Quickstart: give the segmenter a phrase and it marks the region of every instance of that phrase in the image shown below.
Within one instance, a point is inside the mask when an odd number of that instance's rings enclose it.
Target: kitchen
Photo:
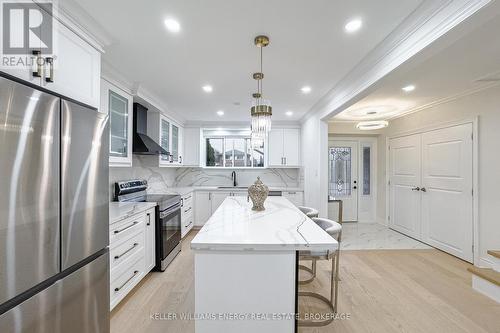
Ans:
[[[494,117],[487,100],[496,100],[499,49],[494,41],[482,52],[471,46],[500,24],[500,5],[486,0],[471,1],[385,0],[383,4],[362,0],[345,3],[325,1],[234,1],[153,1],[140,5],[134,1],[60,0],[1,0],[2,65],[0,69],[0,185],[4,192],[0,207],[0,332],[16,333],[75,332],[298,332],[431,331],[435,328],[452,331],[497,331],[500,295],[500,245],[497,241],[498,226],[489,222],[496,213],[488,198],[494,195],[483,177],[496,180],[497,174],[477,167],[489,165],[478,152],[489,141],[482,137],[479,143],[468,137],[495,133],[473,117]],[[442,213],[438,206],[455,204],[448,196],[431,206],[425,196],[439,192],[433,186],[408,183],[406,169],[423,175],[437,169],[443,179],[457,178],[453,165],[460,165],[465,192],[482,193],[459,202],[460,213]],[[485,104],[484,111],[458,119],[451,115],[430,127],[405,130],[405,119],[454,101],[466,106],[468,95]],[[425,134],[464,124],[471,125],[446,142],[460,143],[460,155],[454,147],[434,156],[438,167],[426,167]],[[440,75],[458,84],[447,90],[444,82],[432,91],[429,81],[438,68],[461,73],[460,77]],[[390,142],[403,142],[396,149],[406,149],[407,133],[413,134],[414,155],[390,154]],[[415,220],[423,224],[433,221],[430,237],[408,228]],[[430,60],[455,59],[453,65],[429,65]],[[459,66],[459,59],[475,59],[477,66]],[[464,93],[466,82],[482,77]],[[405,181],[393,184],[397,170]],[[470,50],[460,58],[456,49]],[[394,111],[391,105],[399,101],[402,107]],[[470,315],[478,307],[483,316]],[[425,207],[434,208],[427,218]],[[381,103],[378,88],[386,97]],[[427,146],[440,144],[440,137]]]

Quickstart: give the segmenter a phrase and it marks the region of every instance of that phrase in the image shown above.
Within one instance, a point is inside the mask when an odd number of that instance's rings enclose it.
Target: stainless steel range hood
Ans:
[[[133,153],[143,155],[165,155],[167,156],[171,154],[160,146],[160,145],[147,135],[147,108],[142,105],[138,103],[134,103],[133,108]]]

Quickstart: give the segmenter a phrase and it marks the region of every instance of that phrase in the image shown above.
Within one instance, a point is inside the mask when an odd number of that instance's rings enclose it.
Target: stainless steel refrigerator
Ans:
[[[90,333],[109,332],[109,282],[108,235],[109,231],[108,214],[109,199],[108,190],[108,153],[109,137],[107,116],[83,105],[20,83],[9,77],[0,76],[0,332],[47,333]]]

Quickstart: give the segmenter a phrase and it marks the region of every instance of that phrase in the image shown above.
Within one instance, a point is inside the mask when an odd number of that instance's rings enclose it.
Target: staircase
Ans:
[[[489,250],[488,254],[493,257],[493,268],[487,268],[471,267],[467,270],[472,273],[472,287],[477,291],[491,298],[500,304],[500,250]]]

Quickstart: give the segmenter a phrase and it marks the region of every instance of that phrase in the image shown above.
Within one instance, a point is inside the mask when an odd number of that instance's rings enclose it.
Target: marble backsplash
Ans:
[[[172,187],[209,186],[232,186],[231,173],[236,170],[238,186],[247,186],[253,183],[256,179],[258,175],[264,183],[271,187],[301,187],[301,174],[300,169],[230,169],[226,170],[222,169],[192,168],[163,168],[148,166],[147,157],[143,157],[134,155],[133,160],[133,167],[122,168],[116,167],[110,168],[109,175],[110,196],[112,197],[114,192],[114,182],[119,181],[133,179],[147,179],[150,193],[160,193],[166,191]]]

